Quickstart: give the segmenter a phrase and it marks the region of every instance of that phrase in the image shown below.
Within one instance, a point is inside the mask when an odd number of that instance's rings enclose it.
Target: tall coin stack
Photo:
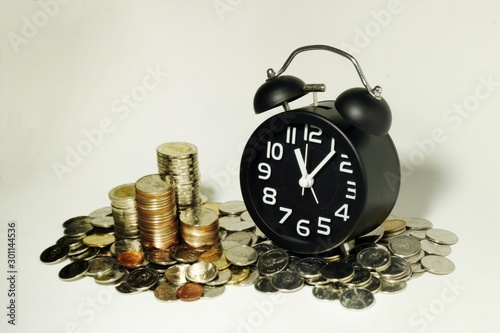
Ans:
[[[170,176],[174,179],[176,190],[176,194],[178,209],[182,211],[190,208],[197,209],[201,207],[202,201],[200,189],[200,176],[198,162],[198,152],[197,147],[189,143],[177,142],[173,142],[163,144],[157,147],[157,156],[158,172],[162,178]]]
[[[180,221],[180,230],[182,239],[185,245],[196,250],[207,250],[218,244],[220,240],[218,215],[213,210],[206,208],[201,208],[198,210],[186,210],[182,212],[179,217]]]
[[[135,184],[137,209],[139,218],[139,225],[141,242],[144,248],[149,249],[165,249],[179,242],[179,236],[177,218],[177,213],[174,182],[171,177],[161,177],[157,173],[140,178]]]
[[[111,201],[111,205],[114,222],[114,227],[115,237],[118,239],[139,238],[138,213],[137,213],[135,196],[135,184],[131,183],[118,186],[114,188],[109,192],[108,196]]]

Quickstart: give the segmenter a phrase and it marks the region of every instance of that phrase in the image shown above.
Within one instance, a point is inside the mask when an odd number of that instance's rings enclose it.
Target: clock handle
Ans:
[[[370,94],[372,96],[378,100],[381,100],[382,87],[376,85],[373,89],[367,81],[365,76],[358,62],[353,56],[346,52],[336,48],[330,46],[324,45],[310,45],[308,46],[301,47],[292,52],[280,70],[276,74],[273,69],[268,69],[267,74],[269,79],[276,77],[282,74],[288,67],[292,61],[295,56],[302,52],[314,50],[323,50],[332,52],[342,56],[350,60],[353,64],[364,86]]]

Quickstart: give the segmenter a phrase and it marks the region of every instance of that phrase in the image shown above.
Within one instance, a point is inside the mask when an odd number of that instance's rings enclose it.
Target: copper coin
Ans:
[[[198,299],[202,296],[204,292],[204,288],[202,285],[197,283],[190,282],[185,284],[178,288],[176,293],[177,297],[183,301],[194,301]]]
[[[138,267],[142,265],[144,261],[144,256],[142,252],[136,251],[125,251],[118,254],[118,255],[116,259],[117,263],[122,266],[128,268],[134,268]]]
[[[198,261],[212,262],[215,261],[221,257],[223,253],[223,250],[218,248],[213,248],[211,249],[206,251],[199,256]]]

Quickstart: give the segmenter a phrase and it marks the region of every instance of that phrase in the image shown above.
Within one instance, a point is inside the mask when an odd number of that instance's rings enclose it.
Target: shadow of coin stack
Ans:
[[[175,196],[175,187],[173,179],[167,176],[161,177],[157,174],[153,174],[142,177],[135,183],[136,193],[136,198],[141,242],[144,248],[149,250],[160,249],[166,249],[179,243],[179,236],[177,218],[177,210]]]
[[[134,182],[129,184],[119,185],[111,190],[108,194],[108,196],[111,201],[111,206],[114,223],[114,230],[116,239],[128,239],[139,238],[139,234],[138,215],[136,207],[136,199],[135,186]]]
[[[196,146],[190,143],[178,142],[173,142],[169,143],[165,143],[157,147],[157,156],[158,172],[162,178],[168,177],[172,177],[175,184],[177,205],[179,212],[180,232],[183,243],[188,247],[199,250],[205,250],[219,243],[220,239],[219,229],[218,216],[211,211],[202,207],[202,199],[200,189],[200,176],[198,162],[198,150]]]

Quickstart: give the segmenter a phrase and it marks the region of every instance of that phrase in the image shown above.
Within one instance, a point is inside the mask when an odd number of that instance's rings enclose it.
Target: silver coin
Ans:
[[[226,268],[227,269],[220,270],[217,275],[214,279],[208,282],[206,282],[206,285],[211,286],[217,286],[225,284],[231,279],[232,274],[230,270]]]
[[[271,284],[277,289],[282,292],[294,292],[300,290],[304,285],[304,281],[299,275],[294,272],[290,271],[281,271],[271,276]]]
[[[100,284],[112,284],[117,282],[121,280],[128,273],[126,269],[126,268],[117,265],[113,267],[113,269],[105,273],[98,273],[94,275],[94,281]]]
[[[221,241],[222,248],[227,251],[228,250],[233,247],[243,246],[239,243],[240,242],[229,240],[225,240]]]
[[[340,296],[341,292],[330,284],[326,284],[328,285],[318,285],[313,287],[312,292],[313,296],[319,300],[330,301],[338,300]]]
[[[452,248],[448,245],[439,244],[432,242],[428,240],[421,240],[420,242],[422,248],[424,252],[430,255],[434,255],[447,256],[452,253]]]
[[[222,215],[239,215],[246,211],[246,207],[243,201],[237,200],[232,200],[234,201],[230,201],[222,203],[219,207],[219,209]]]
[[[271,244],[266,242],[262,242],[252,245],[252,246],[257,252],[259,257],[266,252],[274,248],[275,247]]]
[[[90,261],[89,260],[99,257],[98,256],[104,257],[104,255],[100,253],[102,249],[93,247],[95,248],[90,247],[88,250],[83,253],[76,256],[72,256],[70,259],[70,260],[74,260],[76,259],[74,258],[79,258],[75,260],[84,260]]]
[[[90,249],[89,248],[86,244],[85,246],[83,243],[78,247],[73,249],[70,249],[69,253],[67,254],[71,257],[81,254],[86,251]]]
[[[427,238],[433,242],[440,244],[447,245],[452,245],[457,243],[458,239],[457,235],[450,231],[442,229],[429,229],[426,233]]]
[[[322,267],[326,264],[322,259],[313,257],[309,257],[299,260],[294,266],[293,271],[297,273],[300,277],[305,278],[311,278],[320,277],[321,275],[320,271]]]
[[[74,249],[81,246],[83,244],[82,239],[85,237],[71,237],[63,236],[55,243],[57,244],[64,245],[68,245],[70,250]]]
[[[116,261],[114,258],[110,257],[98,257],[100,258],[96,258],[89,260],[89,268],[87,272],[88,275],[104,274],[111,271],[115,266],[116,265]]]
[[[255,227],[255,225],[253,221],[240,221],[231,224],[225,227],[225,231],[226,230],[230,232],[245,231],[250,231],[254,229]]]
[[[196,250],[181,246],[179,246],[171,253],[171,257],[181,263],[195,263],[198,259],[200,254]]]
[[[105,216],[112,216],[112,208],[111,206],[107,206],[95,210],[91,212],[88,216],[92,217],[93,218]]]
[[[119,292],[123,294],[128,294],[130,295],[139,293],[145,290],[140,290],[132,288],[127,282],[128,281],[124,280],[122,282],[115,286],[115,289]]]
[[[49,264],[55,264],[63,261],[67,259],[70,249],[68,245],[64,244],[55,244],[46,249],[42,252],[40,256],[40,260],[44,263]]]
[[[375,300],[374,296],[369,290],[363,289],[353,288],[355,289],[347,289],[343,291],[340,295],[340,301],[341,305],[348,309],[356,310],[360,310],[368,308],[373,305]]]
[[[216,286],[211,286],[205,285],[204,288],[204,293],[202,297],[205,298],[212,298],[217,297],[224,293],[225,289],[225,287],[224,285]]]
[[[333,263],[328,263],[321,268],[320,271],[321,276],[326,280],[332,282],[344,282],[348,281],[354,277],[354,268],[351,264],[347,263],[337,262],[331,262]]]
[[[349,287],[354,288],[363,287],[369,284],[371,280],[372,276],[370,271],[367,269],[360,267],[354,267],[354,276],[348,281],[342,283]]]
[[[255,282],[254,287],[257,291],[264,293],[274,293],[278,292],[278,288],[277,290],[271,283],[271,281],[270,277],[264,276],[266,277],[261,277]]]
[[[408,262],[405,260],[401,258],[394,256],[392,257],[391,258],[391,262],[390,266],[386,269],[382,271],[379,271],[380,277],[384,279],[396,279],[400,278],[406,274],[410,268]]]
[[[412,272],[412,277],[413,277],[420,274],[425,272],[426,270],[421,264],[419,261],[418,263],[416,263],[410,264],[410,265]]]
[[[410,264],[421,262],[419,261],[425,256],[425,252],[426,251],[422,250],[416,255],[411,257],[405,258],[404,259]]]
[[[91,223],[92,218],[89,216],[77,216],[67,220],[63,223],[63,227],[66,228],[73,226],[77,226],[88,225]]]
[[[444,274],[448,274],[454,271],[455,267],[454,263],[450,260],[444,257],[435,255],[429,255],[422,258],[421,263],[422,267],[426,269],[430,273],[442,275]]]
[[[126,279],[127,284],[133,289],[140,290],[146,290],[150,288],[158,282],[159,276],[157,272],[151,269],[147,268],[142,268],[131,271]]]
[[[60,279],[64,280],[65,281],[73,281],[81,278],[85,275],[89,268],[89,261],[79,260],[77,261],[71,262],[71,263],[65,266],[60,270],[58,275]]]
[[[244,221],[252,221],[253,223],[253,220],[248,211],[243,212],[240,216],[241,220]]]
[[[91,223],[94,227],[103,228],[110,228],[114,226],[114,220],[112,216],[100,216],[102,217],[98,217],[92,218]]]
[[[123,239],[117,241],[110,246],[110,252],[114,255],[116,256],[121,253],[127,251],[133,251],[142,252],[143,249],[140,240],[136,239]]]
[[[378,278],[372,275],[372,276],[369,283],[366,285],[361,288],[363,288],[368,290],[373,293],[375,293],[381,290],[381,280]]]
[[[186,272],[186,277],[189,281],[203,284],[208,282],[216,278],[218,274],[218,269],[214,264],[207,262],[198,262],[189,266]]]
[[[241,222],[241,218],[238,216],[223,216],[219,218],[219,227],[225,230],[230,229],[232,224]]]
[[[247,245],[247,246],[251,245],[252,241],[252,237],[246,232],[234,232],[225,237],[225,241],[235,241],[239,243],[241,245]]]
[[[405,289],[407,285],[408,284],[404,281],[396,282],[389,282],[384,280],[380,280],[381,284],[381,287],[380,292],[383,293],[396,293],[401,291]]]
[[[409,230],[408,233],[408,235],[415,237],[421,240],[424,239],[426,239],[426,230]]]
[[[167,280],[168,281],[176,285],[179,285],[187,283],[188,281],[186,277],[186,272],[190,265],[188,264],[177,264],[170,267],[166,270],[164,275]]]
[[[421,251],[420,240],[412,236],[401,235],[393,238],[389,240],[388,245],[389,250],[395,255],[404,258],[413,256],[418,254]]]
[[[233,247],[227,250],[226,255],[226,259],[232,264],[238,266],[248,266],[256,262],[258,258],[258,252],[254,248],[247,246],[236,246],[238,247]]]
[[[288,254],[284,250],[280,249],[273,249],[263,254],[258,260],[257,265],[258,270],[260,274],[265,276],[274,274],[285,269],[288,264]]]
[[[406,218],[402,219],[406,222],[406,226],[408,229],[415,230],[426,230],[432,228],[433,226],[432,222],[426,219],[421,218],[409,217],[411,218]]]
[[[389,252],[381,248],[375,247],[369,247],[360,251],[357,255],[357,262],[363,267],[367,269],[374,270],[383,270],[389,267],[391,261],[391,257]]]
[[[71,225],[64,229],[64,235],[70,237],[74,237],[83,236],[90,232],[93,228],[92,224],[88,223],[89,224],[83,224]],[[91,219],[90,216],[89,219]]]

